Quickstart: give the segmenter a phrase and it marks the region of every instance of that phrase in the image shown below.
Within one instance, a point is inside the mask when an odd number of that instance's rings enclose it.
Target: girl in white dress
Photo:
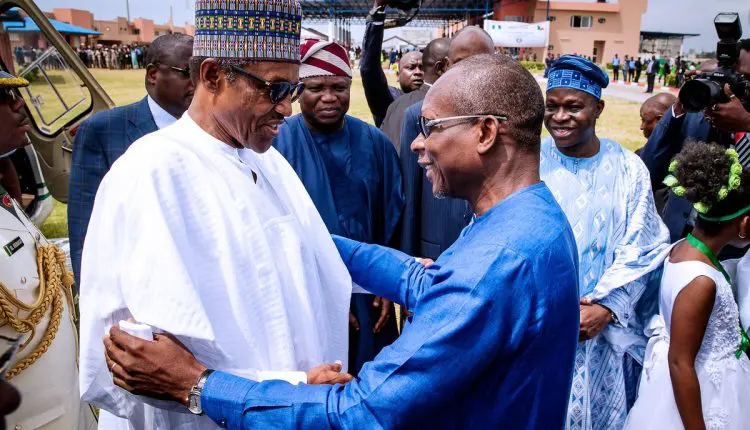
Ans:
[[[725,245],[746,246],[750,235],[750,170],[743,173],[736,152],[717,145],[691,142],[687,144],[670,166],[670,174],[665,181],[675,194],[683,196],[692,202],[698,214],[695,228],[688,238],[675,244],[665,261],[660,293],[660,316],[653,318],[646,331],[650,335],[637,400],[626,421],[626,428],[635,430],[704,429],[750,429],[750,362],[746,353],[748,342],[739,322],[739,313],[728,278],[716,256]]]

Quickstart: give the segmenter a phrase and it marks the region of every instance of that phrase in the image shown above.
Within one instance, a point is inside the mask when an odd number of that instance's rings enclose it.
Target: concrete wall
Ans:
[[[133,23],[133,28],[138,30],[139,33],[138,37],[140,42],[149,43],[153,42],[155,38],[154,32],[155,26],[154,21],[149,19],[137,18]]]
[[[627,0],[627,2],[619,3],[574,2],[568,1],[550,3],[550,16],[556,18],[551,24],[549,44],[553,46],[552,54],[571,54],[575,53],[586,56],[594,56],[594,46],[596,41],[604,42],[604,52],[599,54],[599,63],[609,63],[616,53],[622,58],[626,55],[637,55],[639,51],[641,21],[647,7],[647,0]],[[593,20],[592,28],[572,28],[571,23],[571,17],[576,15],[585,16],[591,16]],[[538,2],[535,15],[535,21],[542,21],[546,19],[546,2]],[[544,49],[539,49],[537,53],[543,55]]]
[[[52,13],[54,17],[54,19],[84,28],[92,29],[94,25],[94,17],[92,13],[88,11],[68,8],[54,8]]]
[[[610,63],[616,52],[622,58],[626,55],[637,55],[639,51],[641,21],[647,7],[647,0],[609,0],[602,2],[595,0],[558,0],[549,2],[540,0],[501,0],[495,4],[493,20],[513,20],[525,22],[541,22],[546,20],[548,5],[551,22],[549,43],[552,47],[552,54],[576,54],[594,57],[594,47],[596,40],[604,43],[604,51],[598,54],[600,63]],[[571,23],[571,16],[592,16],[592,28],[572,28]],[[527,48],[520,51],[523,56],[536,54],[540,61],[546,56],[547,50],[543,48],[531,49]]]
[[[515,17],[521,17],[525,18],[520,22],[533,22],[536,2],[535,0],[499,0],[494,6],[493,10],[494,14],[493,19],[502,21],[505,20],[514,20],[519,21]]]
[[[153,20],[141,18],[136,19],[129,23],[125,17],[119,17],[113,20],[95,20],[93,14],[87,11],[68,8],[56,8],[51,12],[44,12],[48,17],[88,29],[93,29],[102,33],[93,43],[100,41],[121,45],[126,44],[141,43],[150,44],[157,36],[173,32],[187,34],[193,36],[195,32],[195,26],[187,24],[183,27],[175,26],[171,23],[156,25]],[[77,47],[79,43],[78,38],[74,37],[70,43]],[[85,37],[81,43],[90,44]]]

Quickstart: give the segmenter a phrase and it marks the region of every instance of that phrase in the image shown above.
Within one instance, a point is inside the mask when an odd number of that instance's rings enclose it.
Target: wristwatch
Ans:
[[[206,381],[210,375],[214,371],[210,369],[206,369],[200,376],[196,384],[190,389],[188,396],[188,410],[193,414],[198,415],[202,415],[203,411],[201,405],[201,393]]]

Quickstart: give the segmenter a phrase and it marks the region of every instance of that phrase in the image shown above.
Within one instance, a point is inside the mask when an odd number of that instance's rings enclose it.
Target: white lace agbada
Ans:
[[[263,371],[306,371],[319,364],[346,361],[348,344],[347,321],[352,282],[327,230],[300,180],[284,158],[273,148],[263,155],[244,149],[236,150],[207,134],[187,114],[175,124],[138,140],[114,165],[99,188],[84,247],[81,282],[81,341],[80,378],[82,398],[116,415],[130,419],[129,429],[215,428],[208,418],[190,415],[181,405],[157,403],[171,411],[152,408],[137,397],[114,386],[104,359],[102,338],[112,324],[129,318],[178,336],[204,365],[260,380],[267,378]]]

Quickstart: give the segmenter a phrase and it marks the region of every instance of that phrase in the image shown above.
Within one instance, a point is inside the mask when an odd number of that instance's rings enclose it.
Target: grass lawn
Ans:
[[[612,139],[619,142],[629,149],[634,150],[646,143],[639,129],[640,121],[638,104],[611,97],[605,97],[606,107],[603,114],[598,123],[598,135]],[[92,73],[117,105],[124,105],[138,101],[145,96],[144,79],[144,70],[111,71],[93,69]],[[42,231],[48,238],[67,237],[67,221],[66,206],[59,202],[55,202],[55,209],[44,225]],[[355,70],[355,77],[353,81],[351,93],[351,103],[349,114],[372,124],[372,117],[369,111],[359,76]],[[389,75],[389,80],[395,85],[394,75]],[[298,113],[298,105],[294,104],[294,112]],[[548,136],[547,130],[543,130],[543,136]]]

